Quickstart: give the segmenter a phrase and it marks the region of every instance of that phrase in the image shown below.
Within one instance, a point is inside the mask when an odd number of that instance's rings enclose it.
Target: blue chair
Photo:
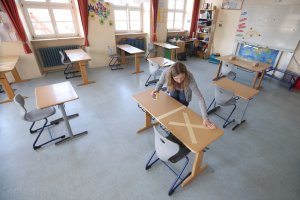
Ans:
[[[182,177],[182,175],[189,162],[189,157],[188,159],[187,154],[190,152],[183,149],[182,151],[179,145],[180,144],[178,144],[161,135],[161,133],[155,128],[157,127],[152,127],[154,128],[155,138],[155,150],[146,165],[146,170],[150,169],[154,163],[155,163],[159,160],[171,170],[176,176],[176,178],[174,182],[171,186],[168,193],[169,196],[172,195],[177,188],[191,173],[188,173],[186,176]],[[180,171],[179,173],[174,170],[168,163],[168,162],[175,163],[184,158],[186,160],[183,167]],[[153,159],[156,154],[157,158]]]

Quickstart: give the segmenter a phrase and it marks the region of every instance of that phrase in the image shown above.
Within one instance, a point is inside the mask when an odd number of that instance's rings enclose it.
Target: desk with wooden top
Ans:
[[[63,139],[56,143],[56,144],[60,144],[64,142],[68,141],[72,139],[88,133],[87,131],[82,132],[74,135],[69,122],[69,119],[66,113],[64,104],[67,102],[75,100],[79,98],[77,94],[69,81],[68,81],[66,82],[65,82],[43,86],[36,88],[35,91],[36,100],[37,108],[40,109],[51,107],[58,105],[58,108],[61,110],[63,118],[64,121],[69,134],[69,137]]]
[[[134,54],[135,56],[135,72],[131,73],[134,74],[140,73],[144,72],[140,70],[140,54],[145,52],[142,50],[127,44],[123,44],[121,45],[117,45],[117,46],[121,51],[121,64],[125,64],[126,63],[125,52],[128,52],[130,54]]]
[[[0,82],[8,98],[8,99],[1,102],[0,103],[12,102],[15,95],[13,90],[11,87],[10,83],[9,83],[5,74],[6,73],[11,72],[15,80],[15,81],[11,83],[18,83],[22,82],[29,81],[29,79],[25,80],[22,80],[16,68],[16,65],[18,61],[19,57],[17,56],[9,56],[5,57],[0,57]]]
[[[199,115],[177,101],[163,92],[160,92],[157,100],[152,99],[150,94],[152,90],[147,90],[132,96],[138,104],[145,112],[145,126],[137,131],[140,132],[149,128],[155,125],[151,123],[151,118],[153,117],[176,137],[188,148],[194,153],[195,153],[195,157],[191,175],[180,185],[183,187],[199,174],[207,168],[207,165],[202,163],[204,154],[204,149],[210,144],[219,138],[224,134],[223,130],[218,128],[214,129],[209,129],[203,125],[203,119]]]
[[[239,121],[232,129],[233,130],[234,130],[240,125],[246,121],[247,120],[243,120],[243,118],[247,109],[249,103],[251,99],[259,93],[259,91],[255,89],[237,82],[231,80],[227,78],[223,77],[213,82],[213,84],[225,90],[233,92],[235,96],[239,97],[247,101],[247,103],[244,109],[243,110],[242,115]]]
[[[64,51],[72,63],[73,62],[80,66],[79,67],[81,74],[83,83],[78,85],[79,86],[85,85],[93,83],[95,83],[95,81],[92,81],[88,80],[88,77],[86,69],[87,61],[90,61],[91,59],[91,58],[84,50],[80,49],[74,49],[72,50],[66,50]]]
[[[260,62],[257,63],[260,65],[256,66],[252,66],[255,61],[246,60],[241,58],[237,56],[234,57],[236,57],[235,59],[231,59],[232,56],[230,55],[226,55],[228,56],[217,57],[216,59],[220,60],[219,66],[215,77],[214,79],[217,79],[219,76],[221,70],[222,64],[222,62],[225,62],[230,63],[236,66],[249,71],[254,72],[256,73],[254,79],[253,77],[252,87],[257,89],[261,87],[262,80],[265,74],[267,68],[268,69],[270,66],[271,65],[266,63]],[[259,76],[260,74],[258,85],[256,84]]]
[[[159,79],[156,79],[155,77],[155,72],[159,70],[159,68],[167,67],[172,65],[176,62],[174,62],[168,59],[161,57],[152,57],[154,58],[150,58],[146,59],[150,62],[149,64],[149,68],[150,74],[145,84],[146,87],[150,85],[150,84],[154,84],[158,82]],[[157,67],[158,68],[157,69],[154,73],[154,75],[153,75],[151,71],[151,67]],[[149,80],[152,75],[154,76],[154,78],[153,80],[149,81]],[[156,65],[150,64],[153,63],[157,65],[155,66]],[[158,67],[156,66],[159,66],[160,67]],[[153,69],[152,70],[153,72]]]
[[[167,49],[171,50],[171,60],[174,61],[175,59],[175,51],[173,50],[178,49],[180,48],[177,46],[172,45],[167,43],[155,42],[153,44]]]

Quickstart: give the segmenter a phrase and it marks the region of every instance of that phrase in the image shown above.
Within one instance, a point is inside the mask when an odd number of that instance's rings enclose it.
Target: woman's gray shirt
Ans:
[[[184,90],[186,100],[188,101],[186,102],[190,102],[192,98],[192,93],[194,93],[197,98],[198,99],[202,115],[202,116],[204,119],[208,119],[206,106],[205,101],[200,91],[192,74],[188,71],[187,75],[190,81],[189,85],[187,90]],[[156,83],[155,91],[160,91],[166,81],[166,76],[169,70],[169,68],[165,70],[164,70],[161,75],[157,84]]]

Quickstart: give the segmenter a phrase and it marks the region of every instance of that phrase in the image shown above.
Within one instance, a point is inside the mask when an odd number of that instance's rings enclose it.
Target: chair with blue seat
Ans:
[[[169,190],[168,195],[172,195],[177,188],[191,173],[188,173],[186,176],[182,177],[183,173],[189,162],[189,157],[188,159],[187,154],[191,151],[184,149],[186,148],[180,148],[179,144],[176,143],[165,137],[157,130],[155,126],[154,125],[155,145],[155,150],[146,165],[146,170],[150,169],[152,166],[154,164],[159,160],[171,170],[176,176],[176,178],[174,182],[171,186]],[[182,168],[179,172],[180,173],[177,172],[168,164],[169,162],[174,163],[178,162],[178,161],[183,159],[184,158],[185,158],[185,162]],[[154,157],[156,154],[157,158],[155,160]]]
[[[76,74],[80,71],[76,71],[74,68],[73,64],[67,57],[63,51],[59,51],[60,56],[61,60],[61,62],[62,64],[67,66],[64,71],[65,78],[68,79],[77,77],[81,77],[81,75],[80,74]]]
[[[24,121],[32,122],[32,124],[29,130],[31,134],[36,132],[39,131],[39,133],[33,144],[33,148],[34,150],[38,149],[44,145],[56,140],[61,139],[65,137],[65,135],[59,136],[61,137],[52,138],[51,133],[50,135],[51,139],[41,144],[37,145],[37,143],[39,139],[45,128],[59,123],[57,120],[55,123],[49,123],[48,125],[48,118],[56,113],[55,107],[51,107],[43,109],[36,109],[29,112],[26,110],[25,105],[24,97],[19,94],[16,94],[14,98],[14,102],[18,105],[20,109],[20,113]],[[33,129],[34,124],[39,121],[42,121],[40,120],[45,120],[43,126],[34,130]]]
[[[235,121],[235,119],[229,120],[236,108],[236,103],[239,98],[239,97],[234,96],[234,93],[230,91],[225,90],[217,86],[215,88],[215,96],[213,100],[209,106],[207,110],[208,110],[207,113],[210,114],[215,112],[216,111],[222,106],[224,107],[233,106],[233,108],[227,118],[225,118],[215,113],[216,115],[226,121],[224,123],[223,125],[223,128],[225,128],[231,123]],[[212,109],[210,111],[210,109],[212,105],[214,105]]]

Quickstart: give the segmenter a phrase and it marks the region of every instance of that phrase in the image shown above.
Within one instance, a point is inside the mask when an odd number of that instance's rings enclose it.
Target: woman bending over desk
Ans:
[[[172,97],[186,106],[188,106],[192,98],[192,92],[196,96],[199,102],[203,119],[203,125],[211,129],[215,129],[216,127],[208,118],[206,105],[203,97],[191,72],[189,72],[184,64],[180,62],[176,62],[169,68],[163,71],[155,88],[151,93],[153,98],[157,98],[157,94],[162,88],[165,82],[167,84],[167,88],[170,93],[171,98]]]

